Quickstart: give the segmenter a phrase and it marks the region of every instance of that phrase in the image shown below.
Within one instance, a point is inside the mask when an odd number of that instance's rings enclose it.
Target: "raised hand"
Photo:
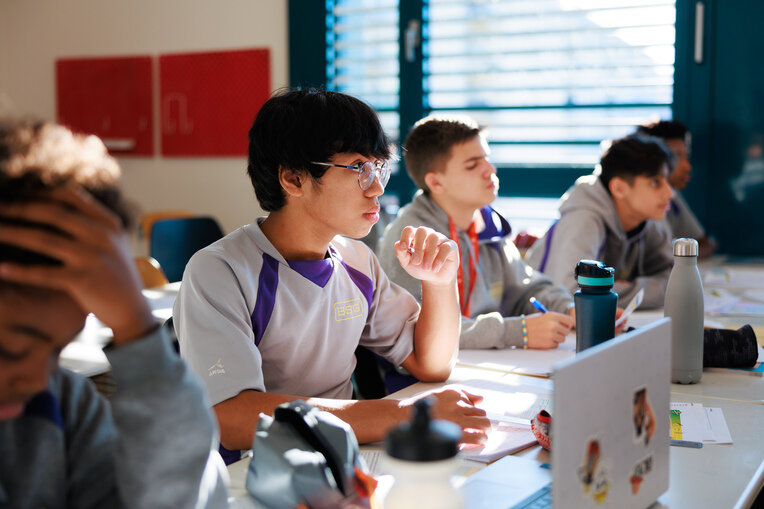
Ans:
[[[408,225],[401,233],[400,239],[395,243],[395,252],[402,267],[413,277],[422,281],[444,285],[453,284],[459,264],[459,252],[456,243],[431,228],[421,226],[417,228]]]

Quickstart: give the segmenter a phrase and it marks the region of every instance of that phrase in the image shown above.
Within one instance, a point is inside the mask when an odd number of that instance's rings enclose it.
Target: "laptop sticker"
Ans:
[[[633,401],[634,443],[643,443],[647,446],[655,431],[656,422],[653,411],[647,396],[647,387],[642,387],[634,392]]]
[[[598,439],[592,437],[587,444],[584,464],[578,468],[578,473],[579,479],[582,485],[584,495],[591,495],[594,500],[599,504],[605,501],[610,486],[609,471],[604,461],[601,461],[601,447]]]
[[[631,492],[633,495],[637,495],[642,482],[646,476],[652,472],[653,466],[653,456],[651,455],[646,458],[638,462],[634,467],[633,472],[629,480],[631,487]]]

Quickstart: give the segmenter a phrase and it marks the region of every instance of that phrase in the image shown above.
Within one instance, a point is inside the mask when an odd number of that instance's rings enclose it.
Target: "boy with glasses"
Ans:
[[[379,197],[388,178],[390,144],[373,110],[361,101],[343,94],[318,90],[295,90],[276,94],[262,106],[249,133],[250,142],[248,172],[261,207],[271,213],[198,252],[188,263],[173,315],[182,353],[205,382],[221,428],[221,449],[227,462],[239,459],[241,449],[250,449],[259,413],[271,414],[276,405],[300,397],[350,423],[360,443],[381,440],[388,430],[409,417],[412,401],[373,400],[352,401],[351,377],[355,365],[354,350],[360,344],[429,382],[448,379],[458,346],[459,324],[455,280],[458,252],[449,239],[427,228],[406,228],[395,249],[399,261],[411,275],[421,281],[423,296],[421,309],[411,295],[389,281],[371,250],[353,239],[365,236],[379,217]],[[465,429],[464,440],[472,443],[482,439],[489,422],[474,405],[480,398],[460,391],[439,391],[434,416],[455,421]]]
[[[574,324],[573,301],[570,293],[527,265],[510,239],[511,230],[507,221],[489,206],[498,194],[498,180],[495,167],[490,163],[487,143],[484,134],[474,121],[468,118],[443,118],[434,116],[421,119],[406,138],[404,156],[408,173],[420,189],[411,203],[402,208],[397,218],[387,229],[380,244],[380,262],[391,279],[419,297],[419,285],[395,262],[394,243],[406,224],[426,225],[450,237],[459,245],[461,262],[458,281],[462,320],[460,348],[504,348],[511,347],[545,349],[556,348]],[[542,314],[529,301],[533,296],[550,311]]]

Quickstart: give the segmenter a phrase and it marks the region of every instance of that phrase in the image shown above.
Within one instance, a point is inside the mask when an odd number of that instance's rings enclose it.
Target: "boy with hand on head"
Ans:
[[[391,279],[421,299],[423,295],[419,283],[396,264],[395,241],[408,225],[425,225],[449,237],[459,245],[461,262],[458,279],[462,326],[460,341],[461,348],[497,348],[514,347],[548,349],[557,347],[574,325],[573,300],[570,293],[527,265],[510,239],[511,230],[507,221],[489,206],[497,197],[498,181],[495,167],[490,163],[487,143],[483,133],[472,119],[427,117],[417,123],[406,138],[404,155],[407,171],[419,188],[412,202],[401,209],[397,218],[387,229],[380,244],[380,262]],[[550,310],[545,313],[539,313],[529,301],[533,296]]]
[[[300,398],[349,422],[360,443],[381,440],[388,430],[409,417],[413,401],[375,400],[351,401],[355,347],[362,345],[426,381],[447,380],[458,348],[459,322],[455,283],[458,252],[450,239],[427,228],[406,228],[396,243],[396,257],[407,272],[422,282],[423,291],[422,308],[405,290],[390,282],[373,253],[361,242],[350,239],[364,237],[379,218],[379,199],[389,176],[390,144],[373,109],[361,101],[340,93],[312,89],[278,92],[263,105],[251,127],[248,172],[261,207],[271,213],[236,231],[194,255],[187,266],[173,314],[182,354],[205,381],[221,428],[221,449],[228,462],[238,459],[241,449],[250,449],[259,413],[272,414],[277,404]],[[460,391],[446,390],[436,393],[435,417],[454,421],[463,427],[465,442],[481,441],[489,424],[482,410],[473,407],[481,398]]]
[[[682,196],[678,191],[684,190],[688,184],[691,178],[692,167],[689,161],[689,133],[687,127],[681,122],[674,120],[663,120],[649,124],[640,126],[636,130],[641,135],[659,137],[673,154],[672,166],[669,176],[669,182],[675,191],[674,197],[662,225],[669,231],[669,238],[693,238],[698,241],[699,249],[699,257],[707,257],[713,254],[717,246],[715,240],[708,236],[700,223]]]
[[[660,223],[664,217],[674,193],[668,181],[668,176],[671,154],[658,138],[631,135],[613,141],[601,158],[601,171],[579,178],[560,200],[560,218],[530,250],[527,257],[530,264],[573,292],[578,288],[574,274],[576,264],[583,259],[599,260],[614,268],[616,282],[613,289],[619,296],[619,305],[629,302],[641,288],[645,290],[642,308],[663,307],[665,289],[673,262],[670,237]]]
[[[158,327],[143,296],[125,232],[129,216],[117,186],[119,168],[98,138],[73,135],[68,129],[54,125],[0,121],[0,505],[6,507],[226,507],[223,465],[217,450],[216,427],[201,386],[175,352],[165,332]],[[113,331],[113,341],[104,349],[118,388],[109,402],[85,379],[57,366],[57,355],[81,330],[90,311]]]

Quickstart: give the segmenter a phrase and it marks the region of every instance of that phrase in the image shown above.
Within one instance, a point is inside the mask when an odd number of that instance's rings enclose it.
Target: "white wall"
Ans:
[[[270,48],[272,89],[288,85],[287,0],[130,0],[119,2],[112,0],[0,0],[0,111],[4,96],[12,102],[13,113],[55,120],[54,60],[60,57],[142,55],[156,56],[162,53],[264,47]],[[122,157],[123,186],[128,196],[144,210],[184,208],[217,217],[226,231],[230,231],[262,214],[246,174],[246,158],[163,158],[159,155],[147,158]],[[158,108],[155,102],[155,126],[158,126]],[[155,147],[159,147],[159,136],[156,132]]]

